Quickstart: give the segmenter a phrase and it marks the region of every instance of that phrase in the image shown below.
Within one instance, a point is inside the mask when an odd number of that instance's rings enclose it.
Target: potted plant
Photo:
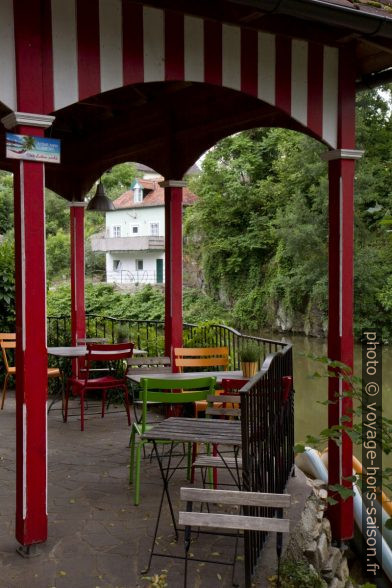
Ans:
[[[129,342],[129,330],[127,326],[122,324],[121,324],[117,327],[116,332],[116,339],[117,343],[122,343]]]
[[[245,377],[251,377],[255,375],[257,371],[260,357],[260,350],[257,344],[253,342],[246,343],[240,351],[239,355],[244,378]]]

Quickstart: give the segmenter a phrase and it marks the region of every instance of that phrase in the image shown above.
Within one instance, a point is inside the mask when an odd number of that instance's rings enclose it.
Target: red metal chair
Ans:
[[[99,344],[91,343],[87,345],[87,352],[83,375],[80,374],[79,377],[72,377],[67,380],[64,421],[67,422],[68,410],[68,403],[70,391],[76,396],[80,396],[81,412],[81,431],[84,431],[84,401],[85,393],[90,390],[102,390],[102,419],[104,416],[107,391],[111,389],[123,389],[124,393],[124,402],[128,420],[128,425],[131,425],[128,395],[127,381],[128,363],[123,375],[119,377],[114,374],[114,364],[128,359],[132,357],[134,343],[106,344]],[[89,378],[90,371],[97,362],[109,363],[110,369],[109,374],[95,378]]]

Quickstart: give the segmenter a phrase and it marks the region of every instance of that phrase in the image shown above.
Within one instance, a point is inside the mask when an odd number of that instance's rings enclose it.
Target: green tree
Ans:
[[[15,330],[15,290],[14,267],[14,250],[13,243],[6,239],[0,246],[0,317],[0,330],[6,332]]]
[[[65,233],[63,230],[59,229],[56,234],[48,236],[46,243],[47,261],[47,278],[48,282],[58,279],[62,280],[70,278],[70,237],[69,232]]]
[[[199,195],[199,201],[186,211],[186,254],[202,265],[206,291],[217,300],[221,300],[232,309],[231,316],[235,326],[256,331],[266,326],[274,328],[284,323],[286,328],[322,335],[326,327],[327,305],[328,182],[326,165],[319,157],[326,147],[304,135],[281,129],[259,129],[237,134],[220,142],[205,156],[201,175],[190,183],[191,189]],[[392,314],[386,310],[384,284],[392,272],[391,243],[379,220],[392,213],[390,153],[392,149],[391,91],[387,87],[382,94],[374,90],[358,94],[357,115],[357,144],[366,150],[364,159],[357,164],[355,212],[355,326],[357,334],[371,315],[389,334]]]

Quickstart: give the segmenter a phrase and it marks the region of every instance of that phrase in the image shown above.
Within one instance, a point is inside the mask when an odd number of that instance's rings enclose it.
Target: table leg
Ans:
[[[163,467],[162,458],[158,450],[156,441],[153,439],[153,444],[159,467],[163,483],[163,488],[160,501],[157,518],[148,564],[146,569],[142,571],[143,574],[147,573],[150,569],[152,558],[154,555],[154,551],[156,539],[158,532],[164,497],[166,495],[174,528],[176,540],[178,540],[178,532],[172,503],[169,491],[169,476],[172,453],[175,444],[172,441],[170,448],[168,464],[166,468]]]

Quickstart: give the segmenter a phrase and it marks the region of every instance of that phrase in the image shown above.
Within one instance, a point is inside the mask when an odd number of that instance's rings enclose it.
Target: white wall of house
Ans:
[[[163,205],[154,207],[143,207],[132,209],[121,209],[114,211],[106,212],[106,237],[125,237],[148,236],[165,236],[164,209]]]
[[[112,251],[106,253],[106,274],[108,283],[130,284],[141,283],[147,284],[164,283],[164,251]]]
[[[140,246],[135,244],[133,249],[131,239],[127,245],[127,251],[118,251],[108,250],[106,254],[106,274],[108,283],[130,284],[135,283],[164,283],[164,261],[165,255],[164,250],[137,250]],[[106,213],[106,236],[109,250],[111,238],[165,237],[164,206],[155,207],[143,207],[132,209],[120,209]]]

